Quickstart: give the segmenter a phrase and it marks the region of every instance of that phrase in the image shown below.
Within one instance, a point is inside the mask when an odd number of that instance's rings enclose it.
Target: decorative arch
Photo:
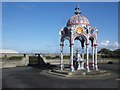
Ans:
[[[64,43],[64,42],[66,39],[69,40],[70,43],[70,37],[66,36],[68,37],[64,36],[59,40]]]
[[[92,37],[93,39],[93,44],[97,44],[97,39],[95,34],[91,34],[89,37],[89,41]]]
[[[77,34],[73,37],[73,41],[74,40],[79,37],[80,37],[86,41],[87,44],[87,37],[83,34],[78,34],[80,35]]]
[[[90,29],[90,34],[96,34],[96,28],[94,27],[90,27],[89,31]]]

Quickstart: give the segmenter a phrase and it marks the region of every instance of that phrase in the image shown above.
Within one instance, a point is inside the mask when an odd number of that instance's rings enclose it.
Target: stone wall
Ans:
[[[0,58],[4,58],[14,56],[23,56],[23,54],[19,53],[0,53]]]
[[[6,68],[10,67],[23,66],[27,66],[29,63],[29,56],[27,54],[26,56],[21,59],[23,60],[0,60],[0,68]]]

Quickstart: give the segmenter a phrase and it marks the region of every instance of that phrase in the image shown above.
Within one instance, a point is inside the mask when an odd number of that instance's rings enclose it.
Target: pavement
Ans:
[[[108,79],[112,77],[116,77],[114,76],[118,77],[116,76],[118,75],[112,72],[107,70],[103,70],[99,69],[98,71],[94,70],[92,70],[89,72],[81,70],[76,70],[78,71],[71,72],[67,70],[62,71],[57,69],[55,69],[51,70],[47,71],[49,70],[43,70],[42,73],[44,75],[49,75],[50,77],[50,75],[54,77],[55,77],[56,74],[57,78],[72,79]]]
[[[119,79],[116,75],[117,75],[118,68],[117,69],[117,64],[100,64],[99,67],[100,68],[108,70],[110,70],[114,73],[117,74],[114,76],[109,78],[103,79],[81,79],[83,80],[77,79],[66,79],[58,78],[55,76],[56,77],[49,75],[45,75],[41,73],[45,70],[50,70],[45,68],[29,67],[31,66],[25,67],[20,67],[6,68],[2,69],[2,88],[118,88],[118,85]]]

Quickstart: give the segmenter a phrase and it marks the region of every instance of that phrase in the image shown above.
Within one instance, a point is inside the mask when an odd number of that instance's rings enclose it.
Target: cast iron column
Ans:
[[[61,55],[60,66],[60,67],[62,71],[64,67],[63,62],[63,44],[61,44],[60,47],[61,51]]]
[[[94,63],[94,46],[92,44],[92,68],[94,69],[95,68]]]
[[[70,47],[70,71],[74,72],[72,71],[74,71],[73,60],[73,44],[71,44]]]
[[[90,72],[89,65],[89,44],[86,44],[86,55],[87,53],[86,62],[86,66],[87,72]]]
[[[74,71],[73,60],[73,44],[74,46],[73,39],[73,28],[71,28],[70,37],[70,71],[73,72]]]
[[[97,45],[95,45],[95,70],[98,71],[97,59]]]

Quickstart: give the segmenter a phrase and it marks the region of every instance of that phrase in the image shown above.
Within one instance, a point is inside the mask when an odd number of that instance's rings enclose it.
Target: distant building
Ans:
[[[18,52],[14,50],[11,50],[3,49],[1,50],[0,51],[0,58],[4,57],[2,58],[7,57],[16,56],[20,56],[24,54],[21,54]]]

